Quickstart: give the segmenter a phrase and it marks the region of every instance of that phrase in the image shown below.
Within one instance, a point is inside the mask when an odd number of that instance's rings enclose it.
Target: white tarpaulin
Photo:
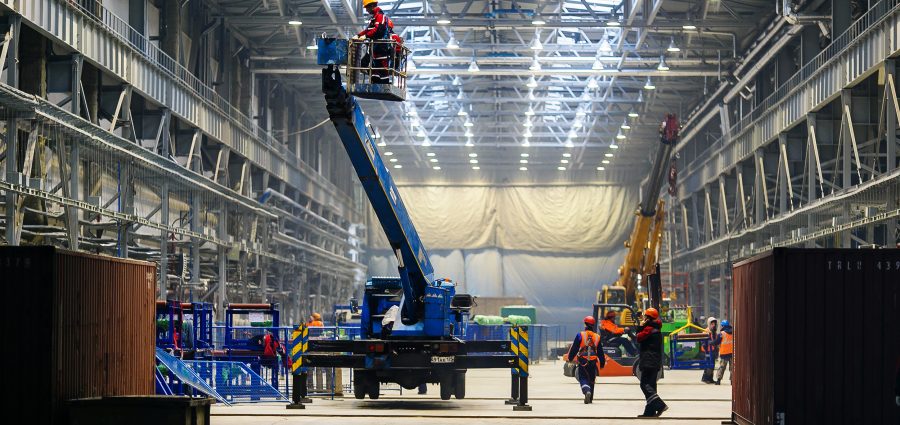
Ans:
[[[522,296],[538,308],[539,323],[577,324],[588,313],[600,286],[613,283],[624,257],[623,242],[633,227],[633,212],[637,204],[637,191],[620,186],[579,186],[492,187],[470,186],[402,186],[400,192],[432,260],[436,278],[450,278],[458,283],[460,292],[481,296]],[[371,214],[369,259],[369,272],[373,275],[397,275],[396,262],[378,223]]]

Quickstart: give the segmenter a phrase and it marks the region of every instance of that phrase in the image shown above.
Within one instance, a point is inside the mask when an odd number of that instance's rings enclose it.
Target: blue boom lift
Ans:
[[[468,368],[511,368],[516,358],[511,354],[509,341],[466,341],[462,339],[473,298],[465,294],[456,294],[455,283],[446,279],[435,279],[431,262],[393,180],[376,147],[375,131],[366,125],[366,118],[355,96],[386,101],[402,101],[405,97],[405,48],[390,41],[365,41],[330,39],[318,39],[319,65],[327,65],[322,74],[322,87],[329,115],[397,258],[399,278],[372,277],[366,284],[360,319],[361,340],[310,340],[305,365],[321,367],[349,367],[354,369],[354,397],[378,399],[380,382],[392,382],[411,390],[423,383],[439,383],[441,399],[448,400],[452,395],[459,399],[465,397],[465,374]],[[381,329],[384,316],[394,305],[399,307],[399,316],[390,331]],[[368,51],[376,55],[380,50],[391,57],[378,63],[383,68],[373,68],[372,61],[367,61]],[[346,64],[349,91],[344,86],[339,68]],[[368,84],[372,75],[391,80],[386,84]],[[378,43],[386,43],[387,47],[378,47]]]

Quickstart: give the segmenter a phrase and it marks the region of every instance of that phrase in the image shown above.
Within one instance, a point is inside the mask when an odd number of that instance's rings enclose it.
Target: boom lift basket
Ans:
[[[406,86],[408,57],[410,50],[401,43],[391,39],[377,40],[368,39],[360,40],[355,39],[347,40],[331,38],[319,38],[317,42],[317,62],[321,65],[346,65],[346,74],[347,90],[351,95],[361,98],[389,101],[406,101],[407,85]]]

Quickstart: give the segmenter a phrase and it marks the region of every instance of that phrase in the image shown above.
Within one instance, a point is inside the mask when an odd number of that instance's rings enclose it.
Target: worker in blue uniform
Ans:
[[[594,392],[595,381],[600,369],[605,367],[605,357],[602,351],[600,335],[594,332],[596,325],[595,317],[589,316],[584,317],[584,325],[585,329],[577,334],[566,358],[577,363],[577,375],[584,398],[584,403],[588,404],[592,403]]]

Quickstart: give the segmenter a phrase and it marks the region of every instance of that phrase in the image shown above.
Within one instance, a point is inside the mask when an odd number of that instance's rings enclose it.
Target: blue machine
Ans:
[[[268,329],[273,335],[278,335],[278,328],[280,324],[280,318],[277,303],[249,304],[238,304],[232,303],[226,305],[225,318],[225,332],[223,350],[234,350],[263,351],[262,338]],[[239,325],[235,323],[239,317],[244,324]]]
[[[447,279],[435,279],[431,262],[397,188],[376,146],[375,131],[367,126],[365,115],[354,96],[385,100],[403,100],[405,93],[405,70],[373,70],[373,66],[355,62],[360,49],[377,48],[343,40],[323,39],[318,42],[319,65],[324,65],[322,85],[330,117],[398,261],[398,277],[374,277],[367,282],[360,316],[361,340],[341,341],[311,340],[304,360],[309,366],[354,367],[354,394],[358,399],[379,397],[379,382],[395,382],[410,390],[424,383],[440,383],[441,399],[463,398],[465,394],[465,373],[468,368],[509,368],[516,358],[510,354],[508,340],[467,342],[460,339],[473,302],[472,296],[456,293],[455,284]],[[382,322],[387,311],[396,305],[400,315],[389,332],[382,332]],[[389,84],[369,84],[367,71],[391,74]],[[347,64],[349,90],[343,85],[339,66]],[[381,96],[401,85],[402,91],[394,91],[397,96]],[[406,63],[404,56],[396,59],[394,63]]]
[[[190,322],[191,336],[185,339],[186,343],[190,341],[190,348],[196,351],[213,349],[213,307],[211,303],[195,302],[191,303],[182,303],[183,321]]]
[[[174,300],[156,301],[156,347],[163,349],[167,349],[175,351],[180,351],[184,348],[183,327],[183,316],[182,303]]]

